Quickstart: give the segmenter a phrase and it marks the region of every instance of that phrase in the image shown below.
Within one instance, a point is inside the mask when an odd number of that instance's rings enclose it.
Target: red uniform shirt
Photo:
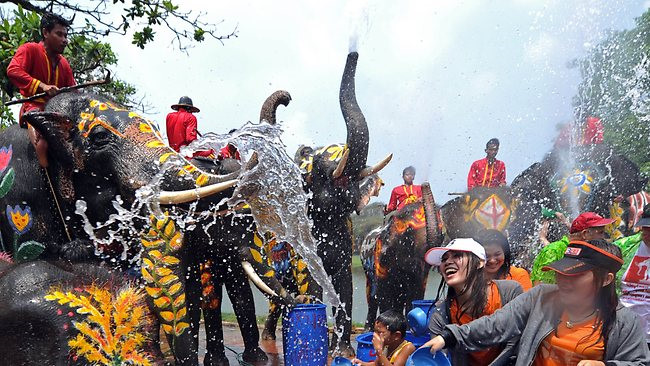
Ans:
[[[396,187],[392,190],[390,200],[388,205],[386,208],[386,213],[401,209],[406,205],[410,203],[416,202],[422,198],[422,191],[420,185],[402,185]]]
[[[38,88],[41,83],[57,86],[59,88],[76,85],[70,65],[63,55],[57,55],[56,65],[52,65],[48,56],[45,50],[44,44],[42,43],[25,43],[18,48],[7,69],[7,76],[24,97],[30,97],[37,94]],[[23,103],[19,115],[19,121],[24,113],[33,110],[43,110],[46,102],[49,98],[45,97],[29,102]]]
[[[166,131],[170,146],[176,151],[179,152],[181,147],[189,145],[193,141],[197,139],[197,119],[193,114],[181,107],[175,112],[169,113],[166,118]],[[201,156],[208,157],[214,153],[211,149],[207,151],[196,151],[192,156]]]
[[[468,191],[476,187],[497,187],[506,184],[506,168],[504,163],[497,159],[492,165],[488,165],[488,160],[485,158],[476,161],[472,164],[468,175],[468,179],[467,183]]]
[[[586,120],[586,124],[583,136],[582,145],[600,144],[603,143],[603,138],[604,128],[602,122],[599,118],[595,117],[588,117]]]

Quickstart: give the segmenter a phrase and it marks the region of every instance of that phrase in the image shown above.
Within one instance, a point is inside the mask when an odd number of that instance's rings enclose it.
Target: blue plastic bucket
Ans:
[[[443,353],[439,351],[434,355],[430,354],[430,349],[426,348],[421,349],[417,349],[408,359],[405,366],[452,366],[449,360]]]
[[[328,343],[328,331],[327,324],[326,305],[322,304],[298,304],[290,312],[283,317],[283,348],[285,365],[290,366],[321,366],[326,365],[327,361]]]
[[[427,321],[430,316],[432,312],[432,308],[434,308],[434,300],[414,300],[416,301],[412,301],[412,306],[415,308],[419,308],[423,310],[426,315],[427,313]]]
[[[370,362],[376,360],[376,354],[374,348],[372,344],[373,332],[367,332],[362,334],[361,334],[356,337],[357,345],[357,358],[362,361],[366,362]],[[418,337],[414,335],[409,331],[406,334],[405,339],[413,344],[417,349],[432,338],[427,336],[423,337]]]

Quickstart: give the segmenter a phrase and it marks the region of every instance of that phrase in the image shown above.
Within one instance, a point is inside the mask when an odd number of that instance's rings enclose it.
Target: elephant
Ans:
[[[424,255],[429,248],[440,245],[444,241],[443,227],[439,209],[436,205],[429,184],[425,182],[422,186],[422,200],[406,205],[389,218],[387,223],[379,229],[368,234],[360,250],[361,258],[367,282],[367,290],[368,312],[365,325],[365,329],[373,329],[378,309],[380,313],[389,310],[394,310],[404,314],[411,310],[412,301],[423,298],[430,266],[424,262]]]
[[[50,166],[46,169],[40,169],[26,131],[16,126],[7,127],[0,135],[0,201],[7,209],[0,219],[2,247],[18,261],[61,258],[75,262],[91,258],[123,269],[135,266],[138,258],[142,261],[141,275],[147,295],[152,298],[155,312],[171,344],[177,364],[198,364],[195,344],[198,322],[191,323],[189,313],[198,306],[198,297],[186,296],[186,277],[189,273],[186,264],[191,263],[197,251],[184,243],[185,225],[172,213],[192,205],[197,209],[205,209],[230,196],[239,172],[239,163],[230,159],[213,164],[211,173],[197,165],[198,161],[189,161],[166,145],[153,123],[99,95],[80,93],[60,94],[51,99],[43,112],[26,114],[23,118],[48,141]],[[114,218],[128,209],[119,209],[117,205],[139,209],[133,222],[126,226]],[[162,210],[144,221],[139,219],[146,206],[161,204]],[[248,271],[259,285],[272,279],[262,279],[254,272]],[[86,230],[95,223],[109,223],[92,232]],[[221,171],[228,174],[213,174]]]
[[[611,238],[616,239],[631,235],[638,232],[639,228],[635,227],[643,212],[643,207],[650,203],[650,193],[645,191],[641,191],[626,197],[622,197],[622,196],[615,198],[610,208],[610,213],[609,217],[615,220],[615,222],[605,228]]]
[[[50,261],[37,260],[15,264],[2,263],[0,273],[0,350],[3,355],[2,365],[79,365],[102,364],[139,365],[163,364],[163,357],[158,348],[148,336],[156,329],[154,316],[147,302],[146,294],[137,284],[129,280],[119,272],[111,272],[104,267],[88,263],[72,263],[65,261]]]
[[[339,94],[340,105],[347,129],[347,137],[346,144],[335,144],[318,148],[303,146],[296,151],[295,160],[303,171],[304,190],[312,195],[308,202],[308,213],[313,222],[312,233],[318,244],[317,250],[327,274],[331,277],[333,286],[342,304],[342,309],[333,309],[336,316],[336,327],[342,331],[340,336],[334,333],[329,347],[343,355],[354,355],[350,342],[352,301],[352,279],[351,264],[353,245],[353,236],[350,215],[368,202],[361,198],[360,186],[365,179],[378,172],[390,162],[392,154],[374,166],[366,166],[369,144],[369,132],[365,118],[356,100],[355,89],[355,77],[358,53],[352,51],[347,57]]]

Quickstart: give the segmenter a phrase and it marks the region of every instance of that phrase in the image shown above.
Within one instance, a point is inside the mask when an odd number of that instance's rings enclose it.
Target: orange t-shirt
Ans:
[[[513,266],[510,266],[510,274],[504,279],[508,280],[512,280],[518,282],[521,286],[524,292],[529,290],[532,288],[532,284],[529,273],[525,269]]]
[[[604,358],[604,342],[602,339],[598,340],[600,336],[600,329],[594,330],[596,318],[591,319],[575,325],[569,329],[566,324],[568,317],[565,312],[562,316],[561,322],[556,331],[548,335],[540,345],[537,351],[533,366],[574,366],[583,360],[593,360],[602,361]]]
[[[468,358],[470,366],[476,366],[487,365],[494,361],[503,350],[503,346],[495,346],[488,349],[469,353]],[[486,308],[481,316],[490,315],[502,307],[500,295],[497,286],[495,282],[491,282],[488,292],[487,304]],[[457,316],[459,311],[457,303],[454,298],[451,302],[450,307],[451,323],[461,325],[466,324],[477,318],[465,313],[460,318],[460,323]]]

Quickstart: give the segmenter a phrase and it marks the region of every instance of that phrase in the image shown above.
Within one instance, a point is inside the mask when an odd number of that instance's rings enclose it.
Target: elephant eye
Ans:
[[[99,147],[103,147],[110,142],[112,138],[112,134],[104,128],[100,126],[94,128],[89,136],[90,141],[92,145]]]

